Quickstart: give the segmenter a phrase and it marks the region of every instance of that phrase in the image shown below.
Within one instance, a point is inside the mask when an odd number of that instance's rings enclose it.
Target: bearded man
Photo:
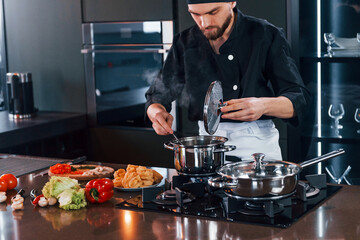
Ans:
[[[151,85],[146,94],[146,112],[156,133],[160,135],[173,134],[171,127],[174,117],[169,113],[171,109],[171,102],[177,99],[189,109],[189,121],[198,121],[200,135],[206,135],[203,119],[203,110],[205,95],[210,84],[214,81],[221,81],[226,106],[221,108],[222,116],[216,135],[228,138],[231,145],[235,145],[237,149],[228,153],[242,159],[250,159],[252,154],[258,152],[265,153],[265,159],[269,160],[273,159],[278,160],[282,159],[279,143],[279,133],[271,119],[280,118],[296,127],[302,119],[309,100],[309,92],[305,87],[294,61],[290,56],[289,45],[282,31],[265,20],[245,15],[237,8],[235,1],[221,0],[187,0],[189,12],[195,21],[196,25],[176,35],[161,72]]]

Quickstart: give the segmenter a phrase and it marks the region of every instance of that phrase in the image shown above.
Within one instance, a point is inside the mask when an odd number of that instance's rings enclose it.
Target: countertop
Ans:
[[[2,149],[30,142],[52,137],[63,134],[78,130],[85,129],[87,126],[86,114],[63,112],[56,112],[40,111],[36,113],[35,117],[28,119],[10,119],[7,111],[0,111],[0,145]]]
[[[115,208],[115,204],[123,197],[140,193],[132,192],[121,192],[116,189],[114,197],[111,201],[101,204],[90,204],[84,209],[69,211],[62,210],[57,207],[51,207],[41,208],[32,206],[28,196],[25,200],[25,210],[12,212],[10,205],[5,203],[0,204],[0,237],[6,239],[143,239],[275,239],[358,239],[360,235],[360,207],[358,203],[360,198],[360,186],[343,186],[337,193],[299,219],[296,223],[285,229],[272,227],[212,220],[204,218],[175,216],[170,214],[140,210],[134,211]],[[39,175],[39,171],[19,177],[18,189],[23,188],[27,193],[34,188],[40,190],[48,179],[48,175]],[[123,168],[125,165],[113,164],[103,164],[116,168]],[[15,194],[14,190],[7,195]]]

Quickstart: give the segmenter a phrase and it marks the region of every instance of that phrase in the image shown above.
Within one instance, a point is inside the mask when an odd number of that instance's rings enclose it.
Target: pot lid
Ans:
[[[231,179],[267,179],[282,178],[286,176],[291,176],[296,174],[302,169],[299,165],[294,163],[283,161],[262,161],[265,155],[261,153],[254,153],[253,156],[254,160],[243,161],[224,165],[217,172],[224,177]]]
[[[210,84],[210,85],[207,91],[204,104],[204,109],[203,107],[204,115],[203,114],[205,130],[208,134],[213,135],[216,131],[220,122],[220,120],[222,113],[220,109],[224,106],[223,101],[223,92],[222,88],[221,83],[220,81],[215,81]]]
[[[199,136],[193,136],[181,138],[178,140],[180,140],[182,144],[179,144],[177,140],[172,140],[171,143],[174,146],[179,146],[187,148],[197,148],[210,147],[217,146],[223,144],[228,141],[228,139],[224,137],[218,136],[210,136],[203,135]]]

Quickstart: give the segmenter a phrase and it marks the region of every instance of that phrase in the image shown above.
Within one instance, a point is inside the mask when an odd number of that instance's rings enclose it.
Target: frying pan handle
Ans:
[[[169,142],[164,143],[164,148],[171,150],[174,150],[174,147],[171,141],[167,141]]]
[[[342,149],[338,149],[338,150],[333,151],[318,157],[314,158],[310,160],[305,161],[299,164],[302,168],[315,164],[319,162],[324,161],[337,156],[342,154],[346,152]]]
[[[237,187],[237,183],[235,182],[228,182],[228,180],[226,178],[222,177],[217,177],[213,178],[209,178],[208,180],[208,184],[213,187],[220,188],[233,188]]]
[[[232,151],[236,149],[236,146],[232,145],[225,145],[225,146],[218,148],[214,149],[214,151],[212,152],[216,153],[225,152]]]

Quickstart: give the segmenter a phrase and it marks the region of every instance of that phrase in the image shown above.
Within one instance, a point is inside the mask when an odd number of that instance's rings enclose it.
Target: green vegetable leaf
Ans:
[[[42,190],[43,193],[46,198],[55,197],[59,203],[59,207],[66,210],[79,209],[86,206],[85,190],[80,187],[77,180],[72,179],[67,177],[52,176],[50,180],[45,185]]]
[[[43,193],[46,198],[53,197],[58,198],[58,195],[62,193],[64,190],[69,189],[79,189],[80,187],[77,180],[66,177],[64,177],[52,176],[49,182],[46,183],[42,190]]]
[[[65,209],[65,210],[80,209],[81,207],[85,207],[87,203],[85,199],[85,193],[84,189],[75,190],[73,189],[68,189],[59,195],[59,200],[58,198],[59,203],[59,207]]]

